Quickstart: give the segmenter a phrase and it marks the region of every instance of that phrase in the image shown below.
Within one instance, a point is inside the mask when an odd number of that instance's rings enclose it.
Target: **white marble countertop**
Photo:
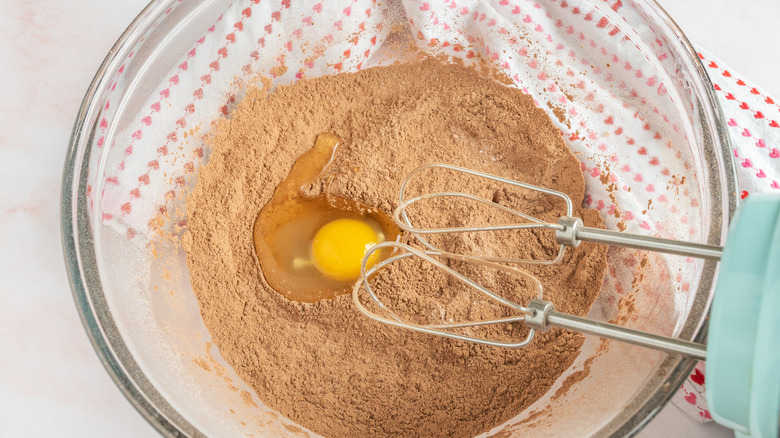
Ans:
[[[0,343],[4,346],[0,361],[0,437],[72,436],[77,437],[153,437],[157,434],[128,403],[105,372],[88,341],[77,314],[63,264],[59,222],[59,199],[61,174],[68,139],[81,99],[102,59],[133,17],[145,6],[145,0],[124,0],[117,2],[94,0],[53,1],[7,1],[0,1],[0,207],[0,276],[3,280],[0,310]],[[780,4],[775,0],[762,0],[740,5],[726,0],[660,1],[694,41],[704,46],[746,77],[763,86],[769,95],[780,96],[780,57],[776,56],[780,41],[775,22],[780,13]],[[690,437],[732,436],[729,430],[711,423],[703,426],[669,404],[639,436]]]

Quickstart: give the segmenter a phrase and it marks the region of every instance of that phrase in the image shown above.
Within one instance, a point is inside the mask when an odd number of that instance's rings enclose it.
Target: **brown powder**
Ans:
[[[187,199],[188,229],[182,240],[203,319],[222,355],[265,404],[306,428],[327,436],[380,436],[471,437],[509,420],[547,392],[578,355],[583,337],[557,329],[537,335],[530,347],[515,350],[486,347],[392,328],[370,321],[354,309],[349,294],[311,304],[291,302],[270,288],[262,276],[252,240],[253,222],[297,157],[312,147],[319,132],[335,132],[345,144],[324,179],[333,177],[330,192],[390,212],[397,204],[399,184],[405,174],[424,163],[445,162],[560,190],[572,197],[574,212],[589,226],[603,226],[597,211],[583,209],[584,180],[577,162],[546,115],[522,92],[479,77],[468,68],[430,60],[313,79],[278,88],[272,93],[252,88],[229,120],[220,121],[210,141],[213,151],[207,164],[201,168],[195,189]],[[482,297],[453,287],[452,280],[413,261],[390,266],[371,283],[397,308],[430,320],[492,317],[503,311]],[[554,267],[526,267],[543,283],[545,295],[558,310],[584,316],[599,293],[606,265],[606,247],[585,243],[567,253],[562,264]],[[433,173],[412,186],[416,190],[437,190],[445,187],[470,191],[553,221],[563,213],[561,202],[452,174]],[[554,237],[539,231],[509,234],[495,233],[447,236],[436,242],[459,251],[551,258],[555,252]],[[453,206],[433,205],[416,213],[421,224],[495,223],[504,219],[495,213],[466,204]],[[466,264],[452,266],[501,294],[522,303],[530,297],[528,282]],[[527,331],[519,324],[479,333],[503,339],[522,339]],[[315,193],[327,185],[306,188]]]

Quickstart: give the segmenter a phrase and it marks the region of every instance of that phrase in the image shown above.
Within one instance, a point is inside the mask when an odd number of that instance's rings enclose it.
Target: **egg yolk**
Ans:
[[[345,281],[357,279],[360,275],[361,262],[366,252],[374,245],[379,242],[380,238],[371,226],[359,220],[346,218],[331,221],[319,229],[312,240],[310,248],[310,257],[316,269],[329,278]],[[375,251],[367,261],[367,269],[375,264],[379,255]]]

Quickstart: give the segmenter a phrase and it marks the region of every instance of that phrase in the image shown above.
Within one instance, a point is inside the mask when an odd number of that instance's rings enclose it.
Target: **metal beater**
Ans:
[[[705,359],[705,347],[700,344],[660,336],[555,311],[554,305],[543,298],[542,287],[536,278],[514,266],[518,264],[535,264],[552,265],[562,261],[567,246],[577,247],[582,240],[708,259],[720,259],[722,247],[691,243],[586,227],[580,218],[572,216],[573,208],[571,200],[564,193],[473,170],[445,164],[428,164],[411,171],[401,183],[399,203],[392,216],[400,228],[413,234],[428,250],[422,250],[397,242],[384,242],[370,248],[363,260],[362,271],[362,285],[383,316],[367,309],[359,299],[360,284],[353,290],[353,300],[358,309],[369,318],[394,326],[486,345],[514,348],[524,347],[531,342],[536,330],[547,331],[553,326],[596,335],[698,359]],[[464,284],[517,313],[517,316],[490,320],[423,325],[404,320],[383,304],[368,281],[376,272],[406,257],[418,257],[460,280]],[[559,198],[565,204],[566,214],[555,223],[544,222],[527,214],[489,200],[467,193],[451,191],[430,193],[407,199],[406,191],[410,181],[422,172],[436,168],[458,172]],[[539,228],[554,230],[560,249],[553,260],[534,260],[483,256],[476,254],[458,254],[443,250],[430,243],[422,236],[436,234],[528,229]],[[433,198],[457,198],[468,199],[505,212],[519,219],[518,223],[472,227],[420,228],[413,226],[407,211],[411,205]],[[443,257],[477,263],[518,275],[535,282],[539,296],[523,306],[505,299],[452,269],[443,262]],[[521,321],[530,329],[527,338],[519,342],[504,342],[452,332],[453,329],[509,323]],[[371,254],[384,248],[394,249],[393,256],[367,269],[366,262]]]
[[[408,174],[401,184],[400,193],[400,204],[394,212],[393,216],[400,228],[414,234],[420,242],[431,250],[446,253],[428,242],[420,235],[485,231],[510,230],[538,228],[554,230],[557,242],[562,245],[555,260],[525,260],[506,258],[485,257],[471,254],[471,258],[507,263],[540,264],[556,264],[562,260],[566,246],[577,247],[581,241],[587,241],[699,258],[717,260],[721,259],[722,247],[699,244],[585,227],[581,219],[572,216],[572,203],[568,196],[561,192],[516,181],[468,169],[445,164],[428,164],[419,167]],[[486,199],[462,192],[442,192],[430,193],[406,200],[406,191],[409,183],[414,176],[426,170],[436,168],[445,169],[470,175],[541,193],[559,198],[565,203],[567,213],[555,223],[544,222],[527,214]],[[510,214],[526,221],[522,223],[495,226],[438,228],[421,229],[413,227],[407,214],[408,207],[425,200],[445,197],[469,199]]]
[[[739,209],[733,219],[725,248],[584,227],[582,219],[572,216],[572,202],[564,193],[446,164],[428,164],[415,169],[403,180],[400,191],[400,204],[392,216],[400,228],[411,233],[427,249],[420,249],[397,242],[383,242],[367,250],[361,266],[362,279],[353,288],[353,302],[360,312],[372,319],[393,326],[485,345],[513,348],[528,346],[537,330],[546,331],[555,326],[684,356],[708,361],[707,400],[715,420],[734,429],[743,436],[778,437],[780,405],[780,318],[776,317],[780,303],[780,195],[753,194]],[[541,283],[530,274],[518,268],[517,264],[537,264],[552,265],[561,261],[567,246],[576,247],[582,240],[712,260],[721,260],[717,284],[710,315],[707,345],[657,335],[559,312],[543,297]],[[404,319],[384,305],[369,283],[373,276],[388,265],[409,257],[420,258],[512,311],[514,316],[487,320],[431,324],[418,324]],[[435,168],[446,169],[557,197],[565,204],[566,214],[553,224],[484,198],[456,191],[437,192],[406,199],[406,189],[411,179],[423,171]],[[432,244],[422,236],[436,234],[529,229],[534,228],[553,230],[560,249],[552,260],[530,260],[455,253],[443,250]],[[432,198],[457,198],[475,201],[487,207],[498,209],[518,219],[517,223],[471,227],[419,228],[412,225],[407,208],[416,203]],[[471,262],[512,273],[531,281],[538,295],[525,306],[505,299],[448,266],[445,259]],[[522,321],[529,330],[526,339],[516,342],[502,342],[456,332],[452,330]],[[366,261],[372,253],[383,248],[395,249],[392,256],[367,269]],[[363,288],[368,293],[371,310],[361,302],[360,293]]]

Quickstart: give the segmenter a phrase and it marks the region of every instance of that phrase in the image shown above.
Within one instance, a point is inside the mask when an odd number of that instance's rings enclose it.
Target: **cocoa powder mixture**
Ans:
[[[341,437],[383,436],[472,437],[509,420],[546,393],[577,356],[583,337],[556,329],[536,336],[531,346],[515,350],[481,346],[388,327],[364,318],[353,306],[349,294],[311,304],[292,303],[269,287],[262,276],[252,240],[253,222],[297,157],[312,147],[318,134],[333,131],[344,142],[324,181],[334,174],[332,185],[321,183],[305,189],[312,194],[322,190],[391,212],[397,203],[401,178],[423,163],[445,162],[563,191],[571,197],[576,211],[588,226],[603,226],[597,211],[581,208],[585,184],[579,165],[548,118],[527,95],[478,76],[472,69],[431,59],[302,81],[273,90],[252,89],[229,119],[220,121],[209,142],[213,150],[208,163],[200,169],[196,187],[187,199],[188,229],[182,240],[203,319],[222,355],[264,403],[299,424],[322,435]],[[410,261],[389,267],[371,282],[395,308],[428,321],[497,316],[506,312],[427,265]],[[561,311],[585,316],[599,292],[606,265],[606,247],[585,243],[567,253],[563,263],[553,267],[523,267],[542,282],[545,296]],[[495,184],[446,173],[434,173],[414,185],[416,190],[457,189],[470,191],[553,221],[564,212],[562,203]],[[441,238],[438,243],[459,251],[552,258],[557,250],[552,236],[541,232],[468,234]],[[524,304],[533,295],[530,280],[461,263],[452,266],[500,294]],[[492,212],[466,204],[419,209],[416,218],[430,224],[494,223],[503,219]],[[522,340],[527,333],[521,324],[487,329],[479,333],[501,339]]]

